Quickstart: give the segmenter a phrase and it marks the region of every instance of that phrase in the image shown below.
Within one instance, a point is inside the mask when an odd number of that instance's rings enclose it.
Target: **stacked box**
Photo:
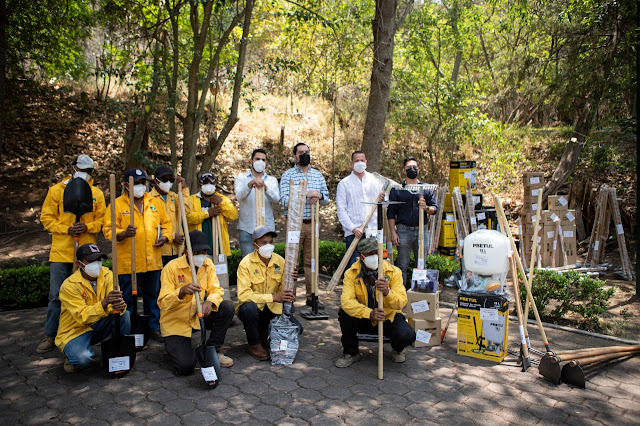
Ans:
[[[416,341],[413,347],[440,346],[441,320],[439,313],[439,292],[435,293],[427,293],[417,292],[409,290],[407,293],[407,314],[408,322],[412,325],[417,336]]]
[[[454,188],[458,187],[462,195],[463,203],[466,201],[466,188],[467,184],[471,185],[476,210],[482,208],[483,198],[481,194],[477,194],[476,185],[477,174],[475,161],[450,161],[449,186],[449,191],[445,196],[444,206],[443,211],[448,212],[453,212],[452,195]],[[444,246],[447,249],[455,249],[457,242],[457,236],[453,244]],[[444,225],[441,229],[440,239],[444,238],[442,234],[445,232]],[[438,244],[442,247],[442,242]]]
[[[559,217],[563,235],[564,244],[563,248],[557,247],[556,254],[555,265],[559,266],[563,264],[562,250],[566,252],[568,264],[574,264],[577,260],[577,242],[576,233],[575,210],[568,209],[568,201],[565,195],[554,195],[548,197],[549,210],[543,211],[541,217],[544,224],[544,236],[543,241],[544,249],[542,261],[544,266],[552,266],[553,246],[554,239],[555,241],[557,228],[555,220]],[[560,239],[558,238],[556,244],[560,244]]]
[[[521,213],[522,221],[522,227],[521,238],[523,246],[523,253],[526,258],[530,258],[533,246],[532,241],[535,229],[534,228],[536,218],[540,214],[542,207],[537,205],[539,192],[544,190],[544,173],[540,172],[526,172],[523,176],[523,185],[524,189],[523,208]],[[539,229],[539,233],[544,231]]]
[[[502,362],[507,354],[508,350],[508,299],[502,295],[467,292],[460,292],[458,298],[458,322],[457,353],[468,356],[498,362]]]

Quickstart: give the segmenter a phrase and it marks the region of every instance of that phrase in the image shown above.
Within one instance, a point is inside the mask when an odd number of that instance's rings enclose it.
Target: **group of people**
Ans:
[[[212,330],[207,345],[216,347],[221,367],[231,367],[234,361],[220,350],[235,313],[243,323],[251,355],[258,360],[269,359],[267,336],[269,320],[282,313],[283,303],[295,301],[295,291],[284,290],[284,259],[274,252],[275,224],[272,204],[281,203],[286,216],[289,199],[289,183],[308,182],[300,242],[303,252],[307,305],[311,307],[311,204],[328,205],[329,192],[322,173],[311,166],[310,148],[299,142],[293,149],[295,165],[283,174],[280,181],[265,172],[268,165],[267,152],[261,148],[252,151],[249,170],[237,175],[234,186],[239,209],[217,188],[218,178],[209,172],[198,178],[198,193],[191,195],[184,179],[165,166],[156,168],[152,179],[141,169],[130,169],[123,174],[123,193],[115,201],[115,217],[107,210],[103,192],[93,184],[94,161],[86,155],[79,155],[72,162],[70,175],[49,189],[42,208],[41,222],[52,235],[50,258],[50,290],[44,337],[35,351],[44,353],[56,346],[65,354],[64,370],[73,372],[88,366],[95,355],[90,346],[105,339],[115,328],[114,315],[120,315],[120,332],[130,334],[132,307],[136,300],[132,291],[132,271],[142,289],[144,312],[148,317],[151,339],[163,342],[176,374],[190,374],[196,366],[196,358],[191,345],[191,331],[200,329],[194,294],[200,293],[206,327]],[[415,341],[415,333],[401,312],[406,304],[407,270],[411,249],[417,254],[419,214],[432,215],[437,209],[432,191],[416,194],[397,188],[392,189],[387,198],[406,203],[389,205],[388,215],[392,241],[398,248],[398,268],[377,257],[376,218],[364,230],[362,226],[370,204],[385,199],[382,183],[366,170],[366,156],[357,150],[351,157],[353,172],[338,184],[336,199],[338,218],[344,230],[348,248],[358,238],[357,247],[345,273],[339,318],[342,335],[343,355],[334,362],[339,367],[347,367],[358,358],[358,333],[369,333],[380,320],[384,322],[384,333],[391,341],[393,361],[404,362],[404,348]],[[242,258],[237,271],[237,304],[225,299],[211,256],[214,245],[211,228],[219,226],[222,252],[231,255],[227,222],[236,221]],[[83,215],[77,223],[74,215],[63,210],[63,196],[66,185],[74,178],[84,179],[91,186],[93,211]],[[121,289],[114,290],[112,272],[101,264],[106,257],[96,244],[99,231],[111,240],[112,222],[116,228],[118,281]],[[180,198],[172,189],[176,182],[182,183],[182,193],[197,280],[192,278],[188,255],[178,255],[186,240],[179,224]],[[418,162],[411,157],[404,161],[405,184],[418,184]],[[263,188],[267,200],[264,204],[265,225],[257,226],[256,209],[256,188]],[[384,296],[384,309],[377,308],[377,292]],[[383,268],[383,279],[377,279],[379,267]],[[131,239],[135,239],[135,253],[131,252]],[[75,239],[79,246],[74,264]],[[129,187],[130,177],[135,184]]]

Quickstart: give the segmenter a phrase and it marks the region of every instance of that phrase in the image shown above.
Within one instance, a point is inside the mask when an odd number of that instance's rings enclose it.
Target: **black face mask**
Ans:
[[[417,168],[412,167],[406,170],[406,174],[407,178],[412,179],[413,179],[417,178],[418,174],[418,172]]]
[[[308,153],[304,153],[299,155],[299,159],[298,164],[303,167],[308,166],[310,163],[310,156]]]

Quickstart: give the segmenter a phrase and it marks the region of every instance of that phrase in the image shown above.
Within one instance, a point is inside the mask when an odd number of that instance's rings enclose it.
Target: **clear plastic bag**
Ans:
[[[272,365],[289,365],[293,363],[299,347],[300,340],[300,329],[298,325],[292,321],[289,315],[284,313],[272,319],[269,326],[270,351],[271,355]]]

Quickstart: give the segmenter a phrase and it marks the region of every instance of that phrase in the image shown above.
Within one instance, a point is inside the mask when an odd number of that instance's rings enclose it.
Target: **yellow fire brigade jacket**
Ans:
[[[273,253],[268,265],[265,265],[255,250],[254,252],[244,257],[240,263],[237,272],[237,290],[238,304],[236,308],[236,315],[238,310],[244,303],[254,302],[261,311],[266,304],[271,311],[275,314],[282,314],[283,304],[278,302],[273,302],[273,295],[279,292],[283,289],[285,260],[280,255]]]
[[[238,217],[238,212],[231,200],[227,197],[217,192],[214,192],[222,198],[222,202],[220,203],[221,219],[220,223],[221,227],[223,251],[227,256],[231,255],[227,222],[235,221]],[[202,206],[201,202],[200,193],[191,196],[191,212],[187,216],[189,228],[189,231],[198,230],[202,231],[202,221],[209,219],[208,212],[202,210]]]
[[[150,191],[150,195],[157,200],[164,204],[166,212],[170,220],[173,232],[172,235],[172,239],[175,240],[175,233],[185,233],[177,231],[183,229],[178,224],[179,200],[178,194],[170,190],[166,195],[166,201],[155,187]],[[172,242],[171,244],[165,243],[161,248],[162,256],[166,256],[177,255],[179,252],[179,244]],[[182,191],[185,205],[185,211],[187,215],[190,213],[191,209],[189,189],[184,187]]]

